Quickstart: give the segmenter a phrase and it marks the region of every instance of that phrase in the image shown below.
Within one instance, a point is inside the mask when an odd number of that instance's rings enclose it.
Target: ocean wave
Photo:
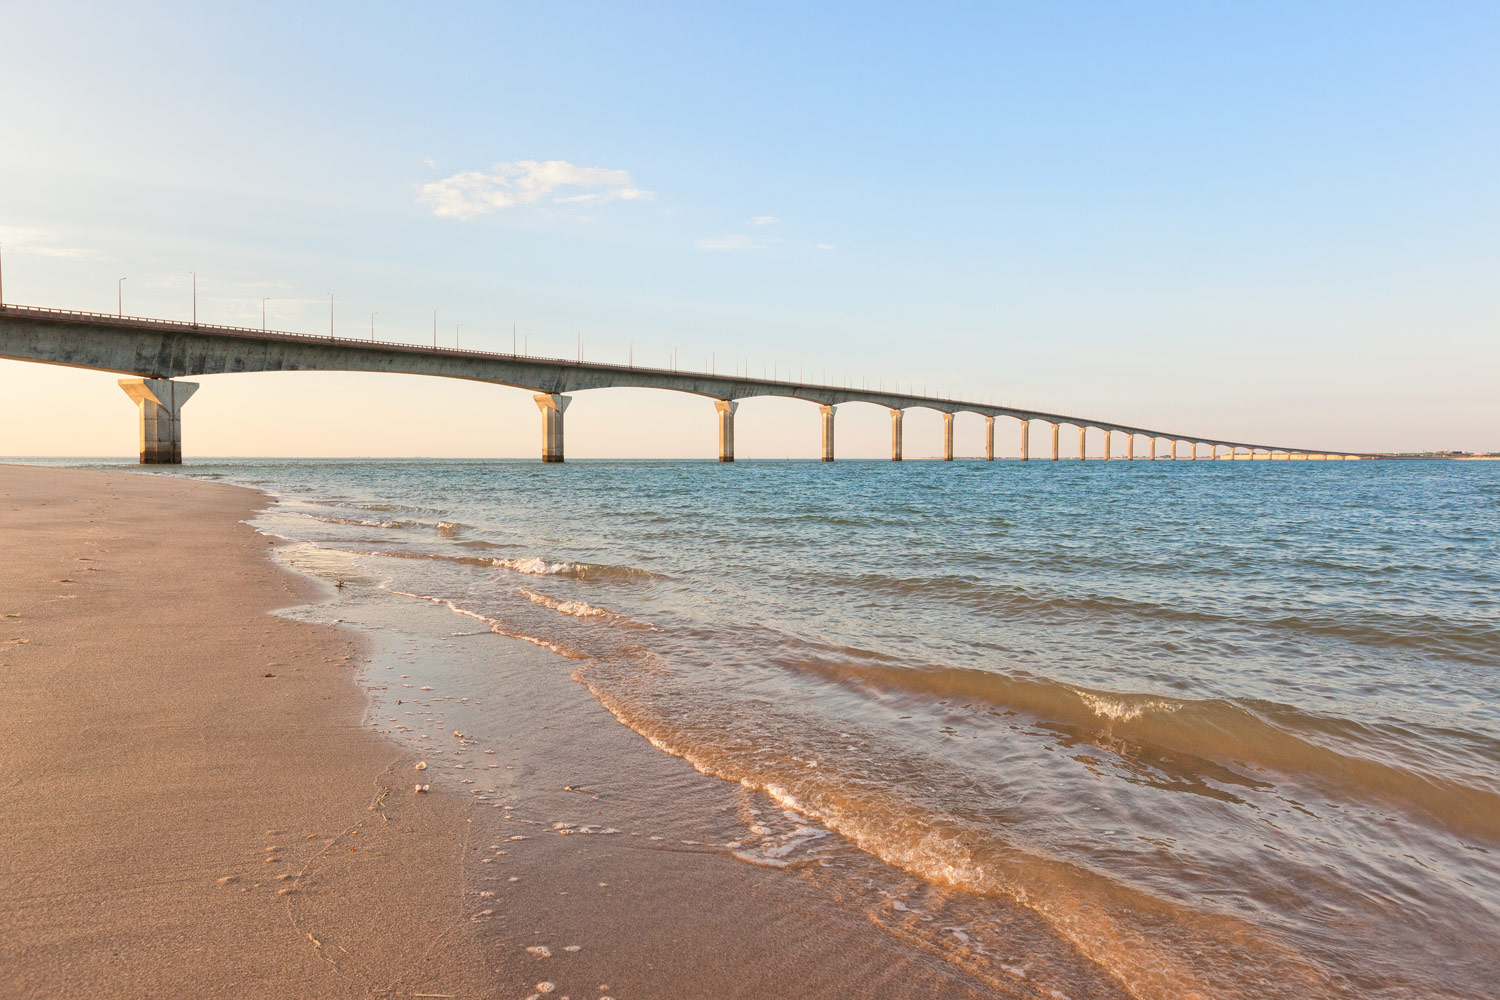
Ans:
[[[1215,626],[1266,633],[1294,633],[1338,639],[1357,646],[1398,649],[1420,654],[1426,658],[1500,667],[1500,621],[1483,617],[1456,619],[1419,611],[1362,610],[1343,606],[1324,610],[1304,608],[1294,613],[1271,614],[1250,608],[1234,611],[1100,593],[1058,593],[989,581],[975,575],[901,576],[884,573],[867,573],[845,576],[834,573],[810,573],[817,584],[884,594],[903,600],[918,599],[955,604],[991,614],[1054,625],[1071,622],[1097,623],[1122,618],[1153,624]]]
[[[539,557],[491,557],[377,550],[365,554],[381,557],[436,561],[502,569],[524,575],[539,576],[560,576],[582,581],[599,580],[623,581],[665,579],[662,575],[634,567],[564,561],[552,561]]]
[[[582,618],[609,617],[610,613],[601,608],[590,605],[582,601],[561,599],[527,589],[521,587],[520,592],[533,603],[548,608],[562,614]]]
[[[468,526],[458,522],[440,520],[436,521],[408,518],[367,518],[296,511],[299,515],[324,523],[376,528],[391,530],[430,530],[443,537],[453,537],[467,530]]]
[[[446,514],[447,510],[425,506],[399,503],[373,502],[364,503],[338,497],[320,497],[302,496],[295,499],[297,504],[317,507],[374,512],[378,514],[389,514],[439,517]]]
[[[793,658],[780,655],[777,665],[885,696],[916,698],[925,703],[952,701],[1028,714],[1038,721],[1168,749],[1225,765],[1248,764],[1285,776],[1310,780],[1341,794],[1374,798],[1415,810],[1448,829],[1500,841],[1500,784],[1492,766],[1500,760],[1500,744],[1469,734],[1483,756],[1461,771],[1450,762],[1441,770],[1424,769],[1406,748],[1423,742],[1421,735],[1391,722],[1379,725],[1333,718],[1279,704],[1243,699],[1186,699],[1089,689],[1029,675],[995,673],[971,668],[899,666],[877,660],[827,656]]]
[[[781,838],[767,837],[760,843],[732,845],[731,852],[746,862],[769,867],[797,867],[809,840],[819,840],[819,827],[838,833],[862,851],[933,884],[981,896],[1006,897],[1038,914],[1053,930],[1085,956],[1099,964],[1136,996],[1193,1000],[1219,994],[1213,983],[1235,982],[1246,987],[1246,995],[1269,997],[1301,996],[1308,987],[1321,994],[1327,981],[1297,954],[1233,916],[1197,911],[1120,883],[1097,871],[1007,842],[1003,829],[934,814],[879,783],[847,781],[848,776],[811,767],[784,768],[695,740],[664,720],[643,715],[591,679],[586,669],[577,675],[614,716],[662,751],[684,759],[698,771],[764,794],[802,823]]]
[[[587,659],[587,654],[575,648],[540,637],[517,631],[498,619],[465,609],[447,598],[398,590],[383,583],[381,589],[395,595],[446,607],[454,613],[483,623],[495,634],[529,643],[552,651],[569,659]]]

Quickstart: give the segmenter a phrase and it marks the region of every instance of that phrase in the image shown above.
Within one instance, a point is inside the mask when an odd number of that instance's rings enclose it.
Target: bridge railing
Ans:
[[[533,355],[420,345],[412,343],[300,333],[248,327],[12,304],[0,304],[0,314],[27,315],[154,329],[166,329],[252,337],[293,342],[381,348],[407,353],[436,354],[516,362],[525,362],[652,375],[698,376],[698,371],[597,362]],[[776,386],[791,389],[871,394],[920,403],[940,403],[950,407],[974,408],[974,412],[998,411],[1015,417],[1121,433],[1225,447],[1314,454],[1358,454],[1314,449],[1297,449],[1212,440],[1126,426],[1074,416],[931,395],[829,384],[722,374],[706,369],[703,376],[756,386]]]
[[[0,312],[31,313],[152,328],[164,327],[199,332],[217,332],[301,342],[383,347],[414,353],[435,353],[501,360],[526,361],[629,372],[671,375],[698,375],[697,371],[605,362],[591,362],[537,355],[475,350],[380,340],[316,334],[295,333],[270,329],[207,323],[12,304],[0,305]],[[800,388],[885,393],[884,389],[868,390],[833,383],[824,384],[703,371],[708,377]],[[891,392],[892,396],[949,403],[966,402],[927,394]]]

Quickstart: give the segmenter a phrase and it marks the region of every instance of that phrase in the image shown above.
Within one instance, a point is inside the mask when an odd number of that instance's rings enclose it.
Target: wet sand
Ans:
[[[447,608],[423,606],[400,628],[348,595],[297,617],[268,612],[334,596],[267,559],[270,543],[241,522],[266,503],[264,494],[228,486],[133,474],[0,466],[0,683],[3,687],[0,822],[0,995],[141,997],[374,996],[530,997],[545,982],[566,997],[1031,996],[1031,990],[981,983],[886,925],[867,907],[833,905],[816,872],[749,866],[694,832],[700,818],[742,792],[660,753],[616,722],[542,652],[487,633],[433,640],[460,628]],[[433,725],[395,733],[407,699],[395,677],[415,666],[451,684],[426,697],[449,699]],[[585,837],[558,823],[614,824],[619,834]],[[499,659],[506,665],[476,686],[476,670]],[[347,627],[309,622],[348,614]],[[1101,975],[1094,996],[1116,993]],[[433,790],[413,795],[416,777]]]

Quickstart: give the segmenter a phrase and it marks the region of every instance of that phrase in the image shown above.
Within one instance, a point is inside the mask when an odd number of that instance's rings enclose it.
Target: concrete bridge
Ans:
[[[739,400],[759,396],[787,396],[817,404],[821,413],[822,460],[834,461],[834,412],[843,403],[866,402],[889,408],[892,422],[892,460],[902,460],[902,412],[924,406],[943,414],[943,458],[953,459],[953,424],[956,413],[972,412],[986,420],[986,458],[993,460],[996,417],[1018,420],[1022,459],[1030,459],[1030,425],[1033,420],[1050,425],[1050,458],[1060,458],[1060,430],[1065,424],[1078,430],[1078,458],[1084,460],[1089,430],[1104,434],[1104,457],[1136,458],[1136,439],[1148,439],[1145,458],[1156,459],[1159,441],[1170,442],[1170,457],[1216,459],[1357,459],[1375,456],[1323,450],[1219,440],[1068,415],[922,395],[786,381],[441,348],[12,305],[0,305],[0,358],[107,371],[130,376],[119,383],[140,409],[140,462],[151,464],[180,464],[182,408],[199,385],[182,379],[198,375],[269,371],[361,371],[426,375],[494,383],[531,390],[542,416],[542,461],[561,462],[564,457],[564,415],[573,392],[606,387],[658,388],[700,395],[715,402],[721,462],[734,460],[734,416]],[[1116,434],[1125,436],[1125,455],[1111,454]]]

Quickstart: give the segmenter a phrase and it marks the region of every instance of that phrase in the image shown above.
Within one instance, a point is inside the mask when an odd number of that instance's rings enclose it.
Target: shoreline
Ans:
[[[763,869],[736,859],[699,829],[701,817],[745,808],[745,793],[649,746],[571,678],[575,663],[485,630],[457,632],[451,610],[361,589],[318,595],[317,574],[248,523],[270,497],[249,487],[123,472],[0,465],[0,527],[15,558],[0,567],[0,643],[0,676],[13,706],[0,758],[13,778],[4,807],[4,885],[19,887],[0,914],[0,955],[23,996],[103,992],[113,996],[447,995],[526,998],[548,985],[576,997],[755,997],[785,993],[849,997],[1032,996],[1031,990],[981,979],[858,907],[836,906],[815,870]],[[499,672],[510,687],[448,700],[427,729],[465,733],[450,751],[517,762],[485,769],[507,780],[484,792],[441,768],[440,751],[395,730],[390,697],[387,672],[419,668],[455,687]],[[417,761],[436,764],[416,774],[432,791],[411,793]]]

